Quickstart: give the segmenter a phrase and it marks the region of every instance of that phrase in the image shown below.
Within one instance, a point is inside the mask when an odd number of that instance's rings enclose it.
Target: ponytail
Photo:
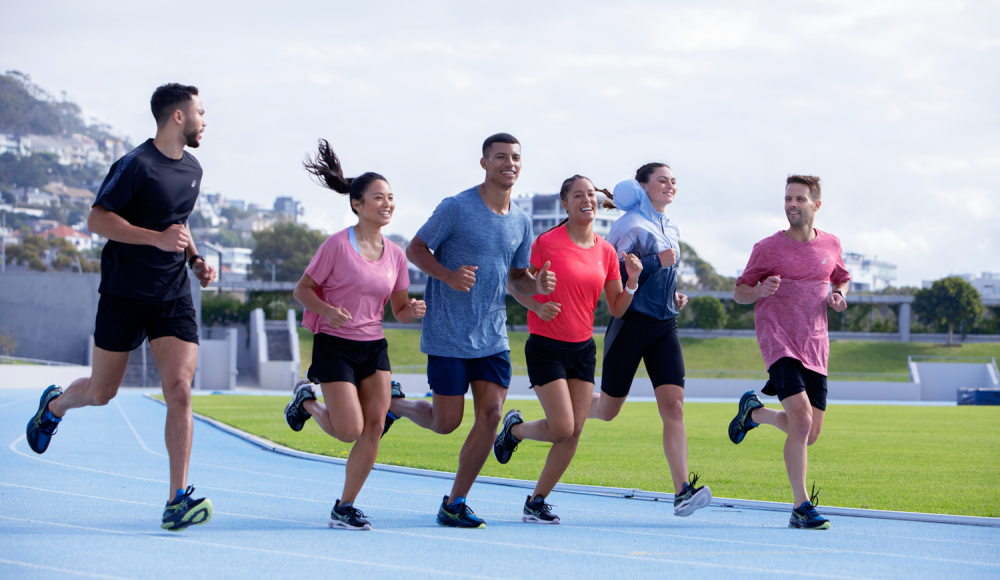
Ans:
[[[303,162],[305,170],[316,178],[321,185],[338,193],[349,196],[350,200],[356,200],[363,205],[364,201],[364,195],[371,183],[377,180],[388,182],[382,175],[372,172],[366,172],[355,178],[345,178],[341,164],[338,157],[327,140],[320,139],[316,156],[312,159],[308,154]],[[351,207],[352,213],[358,214],[352,203]]]

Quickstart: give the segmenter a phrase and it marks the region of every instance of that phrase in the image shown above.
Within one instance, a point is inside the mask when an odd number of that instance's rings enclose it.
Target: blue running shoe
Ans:
[[[192,525],[199,525],[207,523],[213,515],[211,502],[208,498],[192,499],[191,496],[195,488],[189,485],[184,493],[167,504],[163,515],[161,528],[170,531],[180,531]]]
[[[49,403],[62,394],[64,390],[52,384],[42,394],[37,412],[28,423],[26,429],[26,439],[31,449],[38,454],[45,453],[52,437],[57,431],[60,419],[51,414],[48,409]]]
[[[753,390],[743,394],[740,400],[738,412],[729,425],[729,437],[734,444],[738,444],[742,442],[747,432],[759,426],[751,420],[753,410],[764,406]]]
[[[697,510],[706,507],[710,504],[712,497],[710,488],[706,486],[700,487],[695,486],[699,478],[698,474],[692,473],[690,476],[690,483],[685,486],[680,494],[675,494],[674,505],[674,516],[686,517],[692,514]]]
[[[316,400],[316,396],[315,391],[311,383],[307,378],[298,382],[293,391],[293,397],[286,407],[284,413],[287,423],[293,431],[297,432],[302,430],[305,423],[312,416],[303,408],[303,403],[308,400]]]
[[[454,508],[447,505],[448,497],[449,496],[445,495],[437,516],[437,523],[442,526],[459,528],[482,529],[486,527],[486,522],[480,518],[463,502]]]
[[[405,394],[402,392],[400,383],[396,381],[391,381],[391,398],[395,399],[396,398],[405,398]]]
[[[798,507],[793,509],[790,517],[789,524],[790,528],[813,530],[825,530],[830,528],[830,522],[816,511],[815,507],[809,500],[803,503]]]
[[[371,528],[370,522],[365,519],[365,514],[353,506],[353,504],[342,504],[338,498],[333,508],[328,524],[330,528],[357,531],[363,530],[368,532]]]
[[[405,398],[405,394],[402,392],[400,383],[396,381],[391,381],[391,399],[401,398]],[[389,411],[386,417],[382,437],[388,431],[395,421],[401,418]]]
[[[510,459],[520,442],[512,435],[511,431],[514,426],[524,422],[520,411],[512,409],[505,415],[502,428],[500,432],[497,436],[493,448],[493,452],[496,459],[500,464],[506,464]]]

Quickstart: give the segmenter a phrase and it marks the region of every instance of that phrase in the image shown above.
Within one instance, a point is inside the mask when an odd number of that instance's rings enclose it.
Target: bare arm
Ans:
[[[780,276],[770,276],[761,283],[755,286],[751,286],[747,284],[738,284],[734,293],[734,301],[739,304],[750,304],[754,303],[761,298],[772,295],[778,290],[780,283]]]
[[[518,291],[511,283],[510,277],[508,277],[507,289],[517,302],[540,317],[543,321],[551,321],[561,310],[561,304],[554,302],[548,302],[542,303],[538,301],[531,295],[525,295]],[[537,268],[532,264],[528,269],[531,276],[537,272]]]
[[[307,274],[303,274],[302,278],[299,280],[293,293],[293,297],[308,310],[326,319],[332,328],[338,328],[343,325],[346,321],[352,319],[351,314],[345,309],[335,307],[325,303],[316,293],[314,289],[319,285]]]
[[[611,315],[617,318],[622,318],[632,302],[633,295],[623,289],[622,280],[610,280],[605,283],[604,289]],[[640,274],[644,269],[640,259],[633,254],[626,254],[621,252],[621,264],[624,266],[628,288],[634,292],[638,286]]]
[[[464,265],[453,271],[442,265],[429,249],[425,242],[415,235],[405,251],[408,260],[429,276],[444,282],[454,290],[469,292],[475,282],[475,272],[479,267]]]
[[[214,268],[203,259],[194,262],[191,267],[196,277],[203,288],[208,287],[216,277],[217,273]],[[192,256],[199,255],[195,245],[187,223],[184,226],[188,236],[189,244],[186,249],[186,261],[189,262]]]
[[[410,298],[406,289],[391,293],[390,298],[391,307],[396,320],[401,323],[408,324],[414,320],[423,318],[426,312],[426,306],[424,301]]]
[[[129,244],[154,246],[164,251],[173,252],[185,251],[191,243],[190,235],[185,225],[173,224],[162,232],[158,232],[134,226],[121,216],[100,206],[93,206],[88,219],[88,229],[93,232],[117,242]]]
[[[555,290],[556,278],[555,273],[549,270],[550,262],[546,261],[543,265],[541,269],[533,270],[537,273],[537,277],[528,269],[510,268],[508,276],[508,287],[525,296],[532,296],[538,294],[549,295]]]
[[[850,285],[850,281],[845,281],[833,286],[833,290],[828,299],[828,303],[831,308],[837,312],[842,312],[847,308],[846,295]],[[836,294],[836,292],[840,292],[840,294]]]

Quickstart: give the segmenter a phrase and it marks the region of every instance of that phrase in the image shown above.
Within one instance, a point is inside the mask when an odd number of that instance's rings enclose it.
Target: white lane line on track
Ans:
[[[21,403],[28,401],[34,400],[35,399],[34,395],[26,398],[10,402],[0,405],[0,408],[2,408],[13,405]]]
[[[670,534],[635,531],[631,530],[599,528],[567,524],[568,527],[588,529],[607,532],[649,536],[664,537],[692,540],[698,540],[747,545],[781,547],[785,548],[802,549],[803,545],[792,545],[755,542],[751,541],[723,539],[695,536],[688,534]],[[994,567],[1000,567],[1000,563],[980,562],[974,561],[939,558],[924,556],[884,553],[835,548],[829,550],[840,553],[922,560],[950,563],[967,564]]]
[[[34,569],[89,577],[116,580],[133,580],[128,578],[103,574],[85,572],[81,571],[44,565],[30,563],[3,559],[0,559],[0,564],[5,564],[19,566]]]
[[[16,518],[0,515],[0,519],[16,521],[33,524],[40,524],[114,534],[139,538],[147,538],[193,544],[198,546],[230,549],[240,551],[256,552],[298,558],[305,558],[390,569],[403,571],[491,580],[510,580],[506,577],[498,577],[422,568],[330,557],[313,554],[217,543],[200,540],[190,540],[178,537],[149,533],[138,533],[69,524],[32,519]]]
[[[857,576],[844,576],[804,572],[800,570],[784,570],[765,568],[759,568],[673,559],[648,557],[626,554],[606,553],[591,551],[529,545],[451,537],[438,534],[420,534],[416,533],[382,530],[371,530],[374,532],[451,541],[491,545],[514,548],[538,550],[586,556],[594,556],[630,560],[637,560],[722,569],[737,570],[746,572],[780,574],[801,577],[832,578],[840,580],[864,580]]]
[[[698,537],[678,534],[666,534],[617,529],[611,529],[565,524],[565,527],[617,533],[622,533],[688,539],[702,539],[708,541],[772,547],[784,547],[801,549],[802,545],[780,545],[769,543]],[[837,550],[838,552],[862,555],[869,555],[907,559],[913,559],[951,563],[969,564],[993,567],[1000,567],[1000,564],[962,560],[948,559],[912,555],[880,553],[852,550]],[[57,465],[109,475],[158,483],[170,483],[168,482],[114,473],[61,463],[30,456],[17,450],[14,446],[26,437],[22,435],[9,445],[10,449],[19,455],[29,458]],[[205,486],[200,486],[206,489],[231,493],[284,499],[314,503],[320,503],[329,504],[327,500],[315,500],[302,497],[286,496],[271,494]],[[367,507],[386,510],[430,514],[422,510],[407,510],[400,508],[385,507],[368,504],[358,504]],[[389,533],[403,533],[401,532],[385,532]]]
[[[162,458],[170,458],[166,455],[162,454],[153,451],[148,447],[135,428],[127,416],[117,399],[114,399],[115,404],[142,448],[149,453]]]

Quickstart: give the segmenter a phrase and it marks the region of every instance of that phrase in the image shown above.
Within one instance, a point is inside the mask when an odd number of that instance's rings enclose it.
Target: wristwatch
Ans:
[[[199,259],[203,261],[204,263],[205,259],[204,256],[203,256],[199,254],[195,254],[188,259],[188,264],[193,270],[194,262],[195,260]]]
[[[831,294],[837,294],[841,295],[841,297],[846,299],[846,298],[842,292],[843,291],[838,290],[834,290]]]

